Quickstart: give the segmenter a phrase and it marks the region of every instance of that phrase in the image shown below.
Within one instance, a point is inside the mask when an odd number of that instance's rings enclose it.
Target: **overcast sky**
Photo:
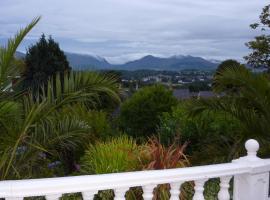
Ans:
[[[268,0],[0,0],[0,45],[4,44],[8,37],[12,36],[20,27],[24,26],[36,16],[42,15],[42,18],[38,25],[33,29],[19,49],[25,52],[28,45],[36,41],[42,33],[52,36],[60,45],[63,50],[71,52],[82,53],[102,56],[114,63],[121,63],[129,60],[136,59],[149,54],[162,56],[181,55],[190,55],[213,59],[220,59],[233,58],[240,59],[249,52],[244,43],[252,39],[257,33],[249,28],[249,24],[257,21],[262,8],[270,1]]]

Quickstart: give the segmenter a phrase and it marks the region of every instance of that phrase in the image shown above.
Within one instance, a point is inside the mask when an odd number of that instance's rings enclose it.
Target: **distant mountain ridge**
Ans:
[[[176,71],[186,69],[192,69],[211,70],[216,69],[219,63],[218,61],[214,60],[207,60],[203,58],[199,57],[178,55],[165,58],[158,57],[150,55],[145,56],[139,59],[122,64],[117,65],[115,64],[111,64],[104,58],[97,56],[65,52],[65,53],[70,64],[74,70],[96,70],[101,69],[124,70],[138,70],[142,69],[159,70],[167,70]],[[17,51],[16,56],[21,58],[24,57],[24,53],[18,52]]]
[[[73,68],[79,70],[98,69],[106,69],[111,67],[112,65],[109,63],[108,63],[106,59],[101,57],[89,55],[73,53],[65,52],[67,59],[72,67]]]
[[[119,67],[124,68],[131,70],[143,69],[164,70],[172,70],[193,69],[214,69],[216,68],[218,64],[216,63],[211,62],[200,57],[186,56],[174,56],[166,58],[162,58],[153,56],[151,54],[140,59],[134,61],[128,62]]]

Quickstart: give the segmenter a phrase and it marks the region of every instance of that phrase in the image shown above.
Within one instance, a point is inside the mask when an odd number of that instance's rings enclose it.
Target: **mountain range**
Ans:
[[[139,59],[122,64],[117,64],[119,65],[109,63],[106,59],[102,57],[83,54],[79,54],[75,53],[65,52],[67,59],[74,70],[97,70],[101,69],[128,70],[138,70],[142,69],[161,70],[167,70],[176,71],[186,69],[190,69],[211,70],[216,69],[220,61],[212,60],[207,60],[203,58],[199,57],[189,56],[191,55],[185,56],[180,55],[164,58],[148,55]],[[24,54],[20,52],[16,52],[16,56],[20,58],[24,58]]]

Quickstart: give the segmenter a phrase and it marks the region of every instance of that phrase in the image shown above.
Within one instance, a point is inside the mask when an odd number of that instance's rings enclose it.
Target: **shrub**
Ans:
[[[126,136],[120,136],[122,137],[115,138],[110,141],[106,142],[101,142],[94,145],[90,145],[86,151],[84,156],[82,160],[83,167],[83,171],[87,173],[101,174],[119,172],[132,171],[138,168],[138,161],[137,157],[138,147],[133,139],[129,138]]]
[[[91,110],[88,109],[84,106],[80,105],[76,105],[71,108],[66,109],[66,112],[69,113],[71,112],[72,114],[77,116],[81,118],[83,122],[87,124],[88,127],[89,125],[89,138],[87,145],[91,140],[94,141],[98,139],[103,140],[107,139],[109,137],[113,136],[113,131],[114,131],[111,126],[111,124],[108,118],[108,113],[104,112],[105,111]]]
[[[179,140],[184,141],[189,141],[190,145],[188,146],[187,153],[191,155],[193,164],[207,164],[215,162],[225,162],[231,160],[236,154],[234,146],[236,143],[239,135],[238,131],[240,131],[238,122],[230,116],[225,114],[212,112],[204,113],[199,116],[195,117],[191,117],[189,114],[189,109],[193,107],[193,101],[179,103],[178,106],[174,107],[173,112],[164,114],[161,118],[161,124],[158,130],[159,130],[160,139],[163,144],[171,144],[171,140],[175,142],[175,136],[178,136]]]
[[[142,147],[140,158],[142,162],[142,169],[152,170],[165,169],[184,167],[189,166],[190,164],[184,152],[186,148],[187,144],[186,142],[184,145],[177,145],[173,144],[168,147],[163,146],[158,140],[157,138],[152,138],[154,139],[149,139],[148,143]],[[162,184],[155,188],[154,193],[154,199],[156,200],[161,199],[165,199],[163,200],[169,199],[170,194],[169,193],[170,188],[169,184]],[[183,194],[186,191],[182,191]]]
[[[139,149],[134,140],[126,136],[121,136],[110,141],[97,143],[94,145],[90,145],[86,151],[82,159],[82,172],[87,173],[99,174],[120,172],[133,171],[139,168],[139,158],[138,160],[139,153]],[[95,199],[100,200],[104,199],[108,200],[113,199],[114,194],[112,190],[108,190],[104,191],[101,191],[96,195]],[[137,193],[141,194],[141,191],[137,192],[136,190],[128,191],[127,195],[127,199],[134,200],[133,196]]]
[[[168,147],[163,146],[156,137],[151,139],[149,139],[148,143],[142,146],[140,155],[141,159],[144,163],[142,163],[142,169],[152,170],[163,169],[168,169],[175,168],[184,167],[189,165],[189,162],[184,152],[187,146],[187,143],[186,143],[182,145],[177,145],[173,144]]]
[[[171,112],[172,107],[177,104],[177,100],[173,96],[172,92],[168,90],[164,87],[160,85],[156,85],[154,86],[146,87],[140,90],[132,96],[132,97],[122,104],[120,112],[120,125],[124,130],[127,133],[133,136],[138,137],[143,137],[150,136],[155,133],[156,133],[156,129],[160,121],[159,117],[165,112]]]

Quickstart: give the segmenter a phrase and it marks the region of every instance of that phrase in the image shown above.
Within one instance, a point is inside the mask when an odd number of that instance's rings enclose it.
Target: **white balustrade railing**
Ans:
[[[189,181],[194,181],[194,200],[204,200],[204,185],[207,180],[214,178],[220,178],[220,189],[218,195],[218,200],[230,200],[229,188],[231,179],[233,178],[233,200],[269,200],[269,183],[270,159],[261,159],[257,157],[257,152],[259,148],[258,142],[254,140],[248,140],[245,146],[247,150],[247,156],[240,158],[229,163],[185,168],[132,172],[97,175],[93,175],[53,178],[39,179],[20,180],[0,181],[0,198],[4,198],[7,200],[21,200],[25,197],[45,196],[47,200],[58,200],[63,194],[76,193],[81,192],[83,199],[88,200],[92,200],[98,191],[112,189],[116,200],[124,200],[126,192],[132,187],[142,187],[143,191],[143,198],[146,200],[152,200],[153,196],[153,191],[158,184],[170,184],[170,200],[178,200],[180,195],[180,188],[183,183]]]

